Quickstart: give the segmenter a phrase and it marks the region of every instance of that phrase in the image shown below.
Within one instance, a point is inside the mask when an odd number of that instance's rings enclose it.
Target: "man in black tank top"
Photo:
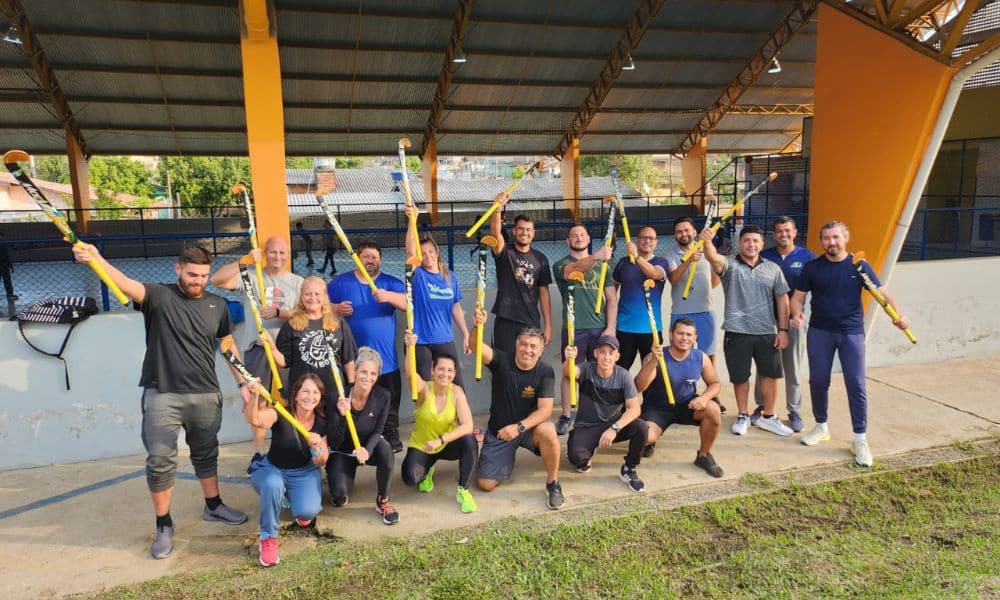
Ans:
[[[712,400],[722,390],[719,378],[708,356],[694,348],[697,337],[695,322],[683,316],[672,324],[670,332],[670,345],[665,352],[661,347],[652,347],[652,353],[643,359],[641,368],[635,378],[635,386],[643,395],[642,417],[648,425],[647,445],[643,453],[644,457],[652,457],[656,442],[671,424],[696,425],[700,427],[700,444],[694,464],[714,477],[721,477],[723,472],[709,452],[721,428],[721,412],[718,404]],[[675,404],[669,404],[658,360],[661,355],[667,363]],[[708,386],[701,394],[697,394],[696,387],[698,377]]]

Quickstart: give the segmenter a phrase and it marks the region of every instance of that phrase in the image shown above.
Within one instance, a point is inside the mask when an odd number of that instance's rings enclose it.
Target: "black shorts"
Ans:
[[[673,408],[665,407],[643,407],[640,418],[656,425],[664,432],[673,424],[687,425],[691,425],[695,426],[700,425],[700,419],[695,418],[695,411],[691,409],[689,404],[685,403]]]
[[[781,359],[781,352],[774,347],[776,334],[757,335],[726,332],[724,340],[724,354],[731,382],[735,384],[741,384],[749,381],[751,372],[751,360],[756,366],[758,376],[770,378],[783,378],[783,373]]]
[[[515,458],[518,448],[522,447],[540,456],[540,450],[533,442],[534,429],[528,429],[511,441],[502,441],[491,432],[487,428],[480,451],[477,473],[477,478],[504,481],[510,478],[515,464]]]

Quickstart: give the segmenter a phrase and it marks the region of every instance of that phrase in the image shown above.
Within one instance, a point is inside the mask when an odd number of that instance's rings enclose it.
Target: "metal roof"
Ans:
[[[247,153],[240,45],[240,21],[238,0],[9,0],[22,6],[92,154],[183,154],[226,155]],[[456,0],[275,0],[288,155],[392,155],[399,137],[408,136],[420,149],[456,26]],[[478,0],[472,6],[461,48],[470,60],[454,69],[437,128],[437,154],[554,154],[642,6],[657,2]],[[581,137],[581,153],[673,152],[798,4],[791,0],[669,0],[656,10],[631,54],[638,68],[619,73]],[[0,41],[0,127],[5,145],[38,153],[65,152],[63,126],[22,47]],[[814,14],[781,49],[782,73],[763,73],[740,99],[740,104],[812,103],[816,23]],[[758,115],[753,118],[724,117],[708,140],[710,149],[729,151],[777,150],[796,140],[802,116]],[[0,12],[0,29],[9,26]]]

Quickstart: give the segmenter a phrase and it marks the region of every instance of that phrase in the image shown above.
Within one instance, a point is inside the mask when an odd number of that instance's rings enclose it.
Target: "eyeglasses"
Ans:
[[[646,235],[644,236],[640,236],[639,235],[638,240],[643,241],[654,241],[658,238],[654,235],[650,236],[651,235]]]

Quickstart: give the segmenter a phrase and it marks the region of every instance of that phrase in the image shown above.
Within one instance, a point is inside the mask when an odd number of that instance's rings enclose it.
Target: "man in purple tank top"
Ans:
[[[711,401],[721,391],[721,384],[713,364],[706,354],[694,347],[697,337],[696,323],[689,318],[683,317],[672,323],[670,331],[670,344],[665,353],[661,347],[654,346],[651,354],[643,359],[641,369],[635,377],[636,388],[643,394],[642,412],[640,418],[646,421],[648,428],[647,444],[643,453],[644,458],[652,456],[656,442],[664,433],[672,424],[697,425],[700,429],[700,444],[694,464],[714,477],[722,477],[723,471],[716,463],[710,451],[721,428],[722,417],[718,403]],[[675,404],[670,406],[659,364],[660,355],[666,362]],[[697,383],[700,378],[708,386],[700,395],[697,391]]]

